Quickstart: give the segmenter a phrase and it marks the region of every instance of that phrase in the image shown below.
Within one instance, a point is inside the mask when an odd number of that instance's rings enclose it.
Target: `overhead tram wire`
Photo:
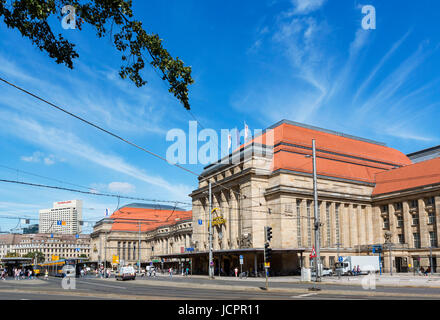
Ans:
[[[102,196],[120,198],[132,200],[135,200],[151,202],[174,203],[178,203],[186,205],[191,205],[186,202],[166,200],[150,199],[126,196],[111,194],[102,193],[86,191],[79,190],[61,187],[45,185],[19,181],[13,180],[0,179],[0,182],[18,184],[46,188],[60,190],[92,195],[97,196]]]
[[[9,85],[49,105],[56,109],[65,113],[91,126],[112,136],[136,148],[164,161],[170,165],[176,166],[181,169],[198,177],[200,177],[200,175],[191,170],[184,167],[176,163],[169,163],[165,158],[134,143],[121,137],[120,136],[93,123],[52,103],[8,81],[1,77],[0,76],[0,80]],[[215,182],[211,182],[214,186],[218,186],[226,190],[231,191],[237,195],[242,196],[240,192],[235,191],[230,188],[224,187],[221,183]],[[246,196],[243,198],[246,199]],[[252,199],[249,200],[253,201]]]
[[[89,190],[93,190],[94,188],[84,186],[67,182],[60,180],[48,177],[33,173],[25,171],[20,169],[14,168],[9,167],[4,165],[0,165],[0,167],[1,167],[14,171],[23,173],[29,175],[45,179],[54,181],[60,183],[69,185],[85,189]]]
[[[52,189],[65,191],[74,192],[96,196],[101,196],[119,198],[131,200],[136,200],[150,202],[170,203],[177,204],[175,203],[182,204],[182,207],[188,206],[197,207],[205,207],[202,205],[192,204],[180,201],[170,200],[147,199],[147,198],[132,197],[119,195],[102,193],[85,191],[67,188],[62,187],[45,185],[13,180],[1,179],[0,178],[0,182],[17,184],[30,186],[35,187],[47,188]],[[241,211],[245,211],[257,213],[267,213],[267,211],[252,210],[254,209],[251,209],[258,206],[253,206],[247,207],[240,208]]]

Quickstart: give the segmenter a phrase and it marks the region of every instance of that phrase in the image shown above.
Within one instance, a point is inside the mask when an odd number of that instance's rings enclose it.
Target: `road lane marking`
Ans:
[[[317,295],[317,293],[307,293],[309,294],[304,294],[296,296],[292,296],[292,298],[300,298],[307,297],[315,295]]]
[[[103,284],[93,283],[95,282],[80,281],[76,281],[79,283],[86,283],[92,285],[107,287],[121,289],[126,289],[125,287],[115,286]]]

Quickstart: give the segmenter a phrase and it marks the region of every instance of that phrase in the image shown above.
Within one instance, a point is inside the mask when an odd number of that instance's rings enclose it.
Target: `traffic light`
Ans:
[[[266,241],[270,241],[272,237],[272,227],[267,226],[265,229],[266,233],[265,238],[266,236]]]
[[[272,253],[272,249],[270,248],[268,243],[265,243],[264,247],[265,247],[264,251],[265,255],[265,261],[268,262],[271,260]]]

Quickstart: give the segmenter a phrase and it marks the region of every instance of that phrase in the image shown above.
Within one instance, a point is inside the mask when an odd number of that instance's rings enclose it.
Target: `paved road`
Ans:
[[[167,277],[122,282],[114,279],[97,279],[92,277],[76,279],[76,290],[63,290],[61,284],[61,279],[51,277],[48,281],[40,280],[22,280],[18,281],[12,280],[0,281],[0,299],[11,299],[15,300],[26,299],[34,300],[41,299],[55,300],[62,299],[119,299],[137,299],[156,300],[167,299],[187,300],[191,299],[216,300],[352,300],[414,299],[420,300],[440,299],[440,289],[432,288],[406,288],[380,287],[373,291],[367,291],[356,285],[320,285],[321,291],[316,292],[307,290],[312,286],[308,284],[297,284],[278,282],[271,283],[269,292],[259,289],[266,282],[239,280],[216,280],[175,277],[171,280]]]

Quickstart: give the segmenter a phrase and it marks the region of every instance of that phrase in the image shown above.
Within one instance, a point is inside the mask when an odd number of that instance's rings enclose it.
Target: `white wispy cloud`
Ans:
[[[404,61],[379,84],[374,91],[358,110],[362,116],[373,108],[381,108],[385,105],[389,105],[389,100],[393,98],[404,83],[409,80],[412,73],[425,59],[429,53],[424,51],[424,44],[422,43],[415,52]]]
[[[404,36],[397,41],[392,45],[390,49],[382,58],[369,75],[358,88],[353,97],[353,98],[352,102],[356,102],[362,92],[369,86],[371,82],[379,71],[381,70],[384,65],[397,50],[407,38],[411,32],[411,29],[404,34]]]
[[[9,123],[2,128],[5,129],[24,140],[40,146],[46,149],[80,158],[114,171],[125,174],[139,180],[160,188],[165,191],[177,200],[184,199],[188,199],[187,195],[191,192],[192,187],[180,184],[174,184],[161,177],[148,174],[145,171],[127,163],[125,160],[118,156],[102,152],[97,150],[91,145],[82,140],[70,132],[66,132],[62,130],[47,126],[43,126],[34,120],[16,116],[16,115],[6,111],[0,111],[0,120]]]
[[[135,186],[129,183],[125,182],[112,182],[108,184],[108,189],[112,192],[120,193],[125,194],[133,193],[135,190],[136,189]]]
[[[292,0],[293,9],[291,9],[288,13],[288,15],[303,15],[308,14],[319,9],[325,4],[326,0]]]
[[[52,165],[56,163],[56,160],[60,161],[64,161],[64,159],[57,158],[55,155],[51,154],[47,156],[42,152],[38,151],[36,151],[30,156],[23,156],[19,159],[23,160],[21,161],[38,163],[42,162],[46,165]]]

